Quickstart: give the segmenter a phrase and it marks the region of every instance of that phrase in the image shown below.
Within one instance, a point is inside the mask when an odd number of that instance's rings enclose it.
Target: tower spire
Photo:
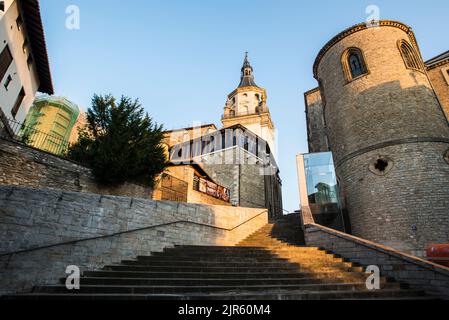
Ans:
[[[253,68],[250,63],[248,57],[248,52],[245,52],[245,56],[243,64],[241,71],[242,72],[241,76],[241,80],[239,86],[238,85],[239,88],[246,87],[255,86],[253,87],[258,87],[255,82],[253,72]]]

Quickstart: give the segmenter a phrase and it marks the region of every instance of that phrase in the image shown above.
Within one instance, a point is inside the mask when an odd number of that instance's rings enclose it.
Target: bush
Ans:
[[[87,126],[79,131],[79,138],[76,144],[70,147],[67,154],[69,158],[91,168],[94,175],[99,182],[105,184],[119,184],[129,181],[140,182],[153,186],[155,177],[165,169],[167,161],[162,143],[164,137],[162,125],[157,125],[144,111],[138,100],[132,100],[127,97],[122,97],[118,102],[112,95],[102,96],[94,95],[91,108],[87,111]]]

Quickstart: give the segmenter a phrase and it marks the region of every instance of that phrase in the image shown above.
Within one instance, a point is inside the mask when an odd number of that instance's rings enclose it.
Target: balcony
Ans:
[[[231,111],[228,115],[224,115],[222,116],[222,120],[231,119],[238,117],[241,117],[255,115],[259,115],[269,113],[269,109],[266,107],[260,107],[255,109],[257,110],[254,112],[238,112],[240,113],[233,112]]]

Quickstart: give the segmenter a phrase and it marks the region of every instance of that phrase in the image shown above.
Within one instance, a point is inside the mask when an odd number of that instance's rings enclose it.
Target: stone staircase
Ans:
[[[61,279],[61,284],[35,287],[30,293],[7,297],[6,299],[125,299],[140,300],[267,300],[336,299],[426,299],[424,292],[408,289],[404,286],[384,278],[381,282],[381,290],[368,291],[365,284],[367,276],[364,272],[363,268],[317,248],[303,246],[303,239],[299,225],[299,218],[292,215],[266,226],[234,247],[178,246],[166,249],[161,253],[138,257],[134,260],[123,261],[119,264],[106,266],[102,270],[83,272],[80,291],[68,291],[65,286],[65,279]]]

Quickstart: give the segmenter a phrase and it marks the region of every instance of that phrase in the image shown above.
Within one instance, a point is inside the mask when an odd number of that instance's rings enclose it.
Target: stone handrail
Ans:
[[[301,209],[301,217],[302,225],[305,226],[313,224],[315,224],[315,219],[314,221],[313,215],[309,206],[303,206]]]
[[[307,245],[319,247],[339,255],[352,261],[365,266],[370,265],[376,265],[380,267],[382,274],[393,278],[398,281],[406,283],[413,287],[424,290],[429,293],[437,295],[440,297],[449,299],[449,268],[425,260],[399,251],[389,247],[335,230],[315,223],[310,207],[302,207],[301,214],[301,220],[305,235]]]

